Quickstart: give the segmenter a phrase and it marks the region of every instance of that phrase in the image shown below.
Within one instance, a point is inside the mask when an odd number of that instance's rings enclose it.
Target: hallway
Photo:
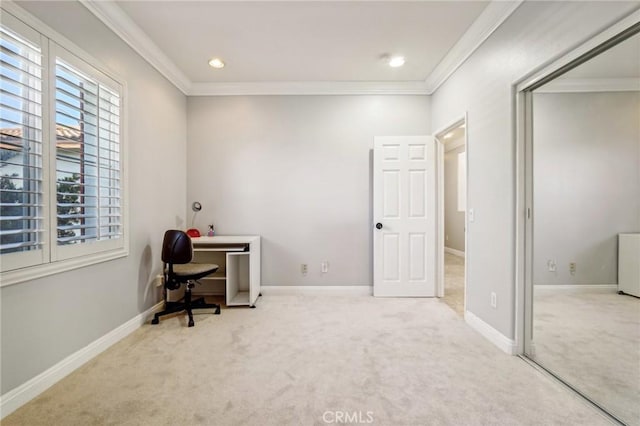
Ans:
[[[464,317],[464,290],[465,258],[448,253],[445,253],[445,295],[441,300],[445,303],[459,315]]]

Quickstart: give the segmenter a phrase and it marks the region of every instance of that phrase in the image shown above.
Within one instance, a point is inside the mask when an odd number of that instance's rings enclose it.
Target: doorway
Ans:
[[[439,262],[439,276],[438,297],[460,316],[464,317],[466,302],[466,228],[467,172],[467,156],[466,117],[462,117],[436,134],[438,153],[438,164],[439,222],[438,226],[439,242],[438,258]]]

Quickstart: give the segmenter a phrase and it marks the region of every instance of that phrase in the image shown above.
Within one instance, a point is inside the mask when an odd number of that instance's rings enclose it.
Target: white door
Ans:
[[[436,205],[435,144],[433,136],[403,136],[401,137],[375,137],[374,146],[374,191],[373,195],[374,243],[374,296],[405,297],[429,297],[436,296]]]

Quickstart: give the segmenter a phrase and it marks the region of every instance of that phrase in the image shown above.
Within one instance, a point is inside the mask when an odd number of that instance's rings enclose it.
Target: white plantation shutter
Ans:
[[[121,176],[120,123],[120,95],[106,87],[101,85],[99,89],[99,132],[100,150],[99,179],[100,195],[99,199],[100,211],[100,225],[99,234],[101,238],[121,238],[122,234]]]
[[[96,60],[74,46],[55,42],[57,35],[48,30],[45,35],[7,11],[2,3],[0,23],[0,187],[2,191],[0,225],[0,287],[128,255],[128,236],[125,213],[124,148],[122,134],[123,84],[95,66]]]
[[[56,63],[56,122],[57,134],[56,149],[57,241],[58,245],[74,244],[120,238],[122,234],[120,195],[120,149],[119,144],[120,122],[120,97],[118,93],[58,59]]]
[[[0,27],[0,173],[1,184],[0,253],[7,267],[22,267],[42,262],[42,248],[46,237],[44,219],[42,87],[43,76],[42,52],[38,42],[39,36],[30,34],[29,38],[19,34],[13,27],[17,27],[28,34],[34,31],[28,28],[21,28],[19,23],[13,22],[12,26],[4,25]]]

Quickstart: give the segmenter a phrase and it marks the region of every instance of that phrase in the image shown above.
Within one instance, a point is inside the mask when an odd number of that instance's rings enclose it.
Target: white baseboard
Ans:
[[[617,291],[619,285],[615,284],[534,284],[534,288],[538,289],[547,290],[566,290],[583,291],[596,290],[609,292],[612,291]]]
[[[444,247],[445,254],[446,253],[447,253],[460,257],[465,258],[465,253],[466,252],[447,247]]]
[[[261,286],[261,293],[264,295],[323,295],[346,296],[371,296],[373,293],[373,287],[366,285],[364,286]]]
[[[469,311],[466,311],[464,316],[466,323],[499,348],[506,353],[510,355],[516,355],[518,352],[516,342],[513,340],[508,338],[474,314]]]
[[[28,402],[105,350],[142,326],[152,314],[162,309],[164,302],[162,301],[81,349],[67,357],[50,368],[16,388],[0,396],[0,420]]]

